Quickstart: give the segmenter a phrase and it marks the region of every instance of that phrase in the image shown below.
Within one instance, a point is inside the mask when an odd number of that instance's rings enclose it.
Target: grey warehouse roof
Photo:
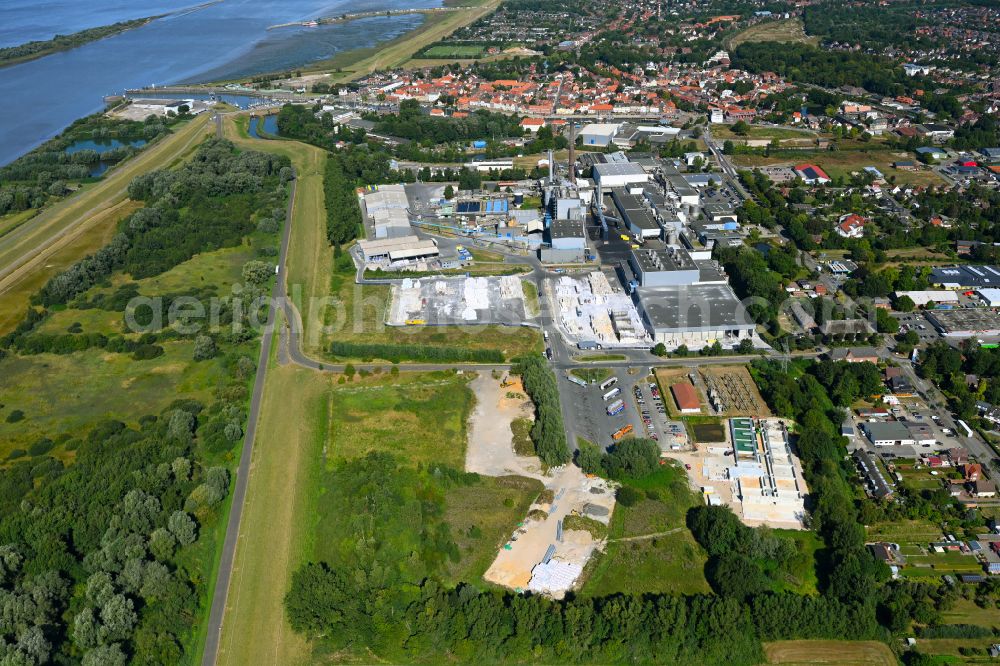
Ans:
[[[742,304],[728,285],[689,285],[672,287],[640,287],[637,291],[643,311],[650,325],[657,332],[692,332],[722,330],[752,330],[756,327]]]
[[[595,178],[602,177],[625,176],[637,176],[645,179],[646,175],[645,171],[640,165],[628,162],[624,163],[614,163],[594,164],[593,169]]]
[[[552,238],[584,238],[585,234],[583,220],[569,220],[557,219],[552,222],[550,229],[550,234]]]

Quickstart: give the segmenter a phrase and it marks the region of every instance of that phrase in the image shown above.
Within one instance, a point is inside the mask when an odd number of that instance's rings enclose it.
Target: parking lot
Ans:
[[[934,327],[926,318],[923,312],[914,312],[912,313],[894,313],[893,316],[900,322],[900,332],[905,333],[910,330],[914,330],[920,338],[920,343],[931,343],[939,337],[938,333]]]
[[[912,459],[922,455],[935,454],[963,446],[956,431],[945,424],[944,420],[922,400],[918,398],[901,399],[900,405],[883,405],[889,412],[888,418],[878,419],[867,419],[851,414],[856,433],[851,447],[859,446],[870,451],[875,451],[883,457],[889,459],[897,458]],[[896,421],[906,424],[911,423],[927,426],[935,438],[935,444],[881,446],[875,447],[861,430],[860,425],[867,420]]]
[[[565,375],[560,375],[560,391],[565,391],[568,397],[567,404],[571,406],[571,417],[575,431],[586,439],[605,449],[615,443],[614,434],[630,427],[621,437],[645,437],[658,441],[664,450],[680,450],[688,445],[688,436],[683,423],[670,420],[655,380],[644,370],[630,375],[627,368],[618,368],[605,380],[582,386],[568,380]],[[612,416],[607,414],[607,407],[619,400],[624,403],[624,410]],[[602,389],[603,382],[612,382]],[[614,393],[605,400],[604,395]]]

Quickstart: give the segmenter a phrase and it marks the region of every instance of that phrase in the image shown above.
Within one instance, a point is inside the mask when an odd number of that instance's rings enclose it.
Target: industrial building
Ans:
[[[739,498],[744,522],[754,525],[763,524],[779,527],[801,527],[805,514],[804,499],[807,492],[799,462],[792,451],[785,423],[778,419],[762,419],[756,422],[750,418],[734,418],[729,421],[730,438],[733,444],[734,464],[728,468],[727,475],[734,485],[734,494]]]
[[[724,346],[732,346],[744,339],[752,339],[756,327],[745,308],[728,285],[695,284],[691,285],[659,287],[640,287],[635,290],[636,303],[655,342],[662,343],[670,348],[686,345],[698,348],[718,342]]]
[[[586,237],[583,220],[578,219],[557,219],[552,222],[549,230],[551,239],[551,247],[555,250],[562,250],[581,251],[586,249]]]
[[[374,229],[374,239],[381,239],[408,236],[411,232],[408,210],[408,201],[403,184],[383,185],[369,187],[364,194],[362,201],[365,214],[372,224]]]
[[[831,182],[830,177],[818,166],[810,164],[800,164],[793,167],[793,172],[807,184],[823,184]]]
[[[865,422],[860,424],[861,429],[875,446],[907,446],[933,444],[935,441],[932,430],[927,426],[922,424],[910,424],[897,421],[877,422]]]
[[[670,389],[679,411],[683,414],[692,414],[701,412],[701,403],[697,391],[693,385],[688,382],[680,382],[675,384],[671,385]]]
[[[619,123],[593,123],[585,126],[580,130],[580,134],[583,145],[588,146],[606,147],[612,143],[621,126]]]
[[[959,300],[958,295],[955,291],[945,290],[918,290],[914,291],[898,291],[894,293],[894,298],[898,299],[904,296],[910,298],[916,307],[922,307],[927,305],[932,302],[937,303],[945,303],[958,304]]]
[[[932,285],[948,289],[975,289],[1000,286],[1000,268],[995,266],[981,265],[977,266],[967,265],[961,265],[952,267],[941,267],[932,269],[928,279]]]
[[[628,261],[637,278],[639,285],[646,287],[655,287],[689,285],[697,284],[700,278],[700,270],[688,251],[683,248],[666,247],[657,249],[651,248],[632,249]]]
[[[610,190],[615,187],[622,187],[632,184],[649,182],[650,175],[639,165],[632,162],[617,162],[609,163],[594,164],[592,174],[595,185],[602,190]]]
[[[963,308],[959,309],[931,310],[927,312],[927,318],[942,336],[955,338],[979,336],[995,336],[1000,335],[1000,314],[993,310],[985,308]]]
[[[643,197],[628,192],[622,187],[612,188],[612,198],[623,222],[632,234],[639,238],[645,239],[652,238],[659,238],[662,233],[661,227],[657,220],[653,210]]]
[[[423,240],[414,235],[400,237],[388,238],[376,240],[360,240],[358,244],[366,265],[377,264],[392,264],[417,260],[434,258],[439,255],[437,243],[433,240]]]

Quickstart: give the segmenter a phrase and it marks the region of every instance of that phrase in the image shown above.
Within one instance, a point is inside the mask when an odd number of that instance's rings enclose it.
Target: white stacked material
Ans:
[[[548,562],[536,565],[532,571],[532,576],[528,584],[528,589],[534,592],[551,594],[569,591],[583,571],[583,565],[553,559]]]
[[[603,296],[611,295],[613,291],[604,273],[599,271],[596,271],[589,274],[588,278],[590,285],[591,292],[596,295]]]
[[[504,276],[499,279],[500,292],[501,298],[505,300],[515,298],[523,298],[523,292],[520,281],[517,277],[511,276]]]
[[[442,280],[435,281],[435,293],[439,295],[444,295],[450,292],[449,291],[447,283]]]
[[[488,309],[490,304],[489,293],[489,283],[487,279],[482,277],[478,278],[469,278],[465,280],[463,293],[463,297],[467,308],[478,310]]]
[[[462,315],[463,320],[468,321],[475,321],[478,317],[477,312],[474,308],[468,307],[463,310]]]
[[[590,321],[591,327],[594,332],[596,338],[600,341],[609,341],[615,338],[614,328],[610,317],[606,311],[599,311],[591,314]]]

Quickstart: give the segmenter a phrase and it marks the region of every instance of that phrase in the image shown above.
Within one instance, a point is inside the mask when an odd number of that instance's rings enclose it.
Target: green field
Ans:
[[[729,125],[713,124],[711,130],[713,139],[725,140],[730,139],[736,141],[747,139],[763,139],[783,141],[788,140],[795,140],[811,142],[815,140],[817,134],[808,130],[784,127],[774,127],[750,125],[745,136],[735,134]]]
[[[570,370],[570,374],[589,383],[593,383],[600,382],[607,378],[611,374],[611,370],[607,368],[591,368],[583,369],[575,368]]]
[[[288,627],[282,603],[293,571],[305,562],[337,558],[344,536],[357,516],[345,514],[337,499],[343,465],[372,451],[392,453],[403,467],[444,463],[462,469],[465,449],[465,419],[473,398],[465,377],[450,372],[378,374],[339,383],[342,376],[289,366],[272,364],[268,376],[229,601],[219,659],[220,664],[256,663],[261,653],[278,663],[311,663],[311,645]],[[444,485],[444,491],[427,489],[427,501],[442,504],[441,515],[459,556],[444,563],[441,574],[447,582],[478,581],[500,545],[517,524],[542,487],[539,482],[518,477],[482,478],[468,485]],[[400,537],[413,522],[406,512],[391,519],[400,521]]]
[[[614,511],[609,530],[609,542],[605,553],[596,557],[585,573],[586,580],[581,594],[596,597],[614,594],[675,593],[685,594],[706,593],[711,591],[704,577],[705,554],[686,527],[685,518],[688,509],[699,502],[688,486],[684,471],[675,466],[665,466],[653,475],[627,484],[647,492],[647,497],[630,508],[618,503]],[[648,497],[651,492],[655,499]]]
[[[769,664],[779,664],[787,666],[796,666],[810,664],[827,664],[831,666],[895,666],[898,662],[895,656],[887,645],[874,641],[797,640],[766,643],[764,646]]]
[[[401,374],[397,376],[376,376],[337,387],[334,399],[337,406],[330,425],[331,437],[339,444],[328,453],[332,457],[356,458],[372,450],[388,450],[411,463],[445,463],[460,470],[465,464],[466,418],[473,403],[473,393],[468,387],[468,376],[441,371],[430,375]]]
[[[439,44],[428,48],[421,52],[417,57],[432,58],[473,58],[481,56],[485,51],[485,47],[479,45]]]
[[[737,34],[729,40],[729,48],[733,49],[742,43],[771,41],[775,42],[817,44],[819,39],[806,35],[802,19],[797,17],[791,19],[776,21],[767,20],[752,26]]]

